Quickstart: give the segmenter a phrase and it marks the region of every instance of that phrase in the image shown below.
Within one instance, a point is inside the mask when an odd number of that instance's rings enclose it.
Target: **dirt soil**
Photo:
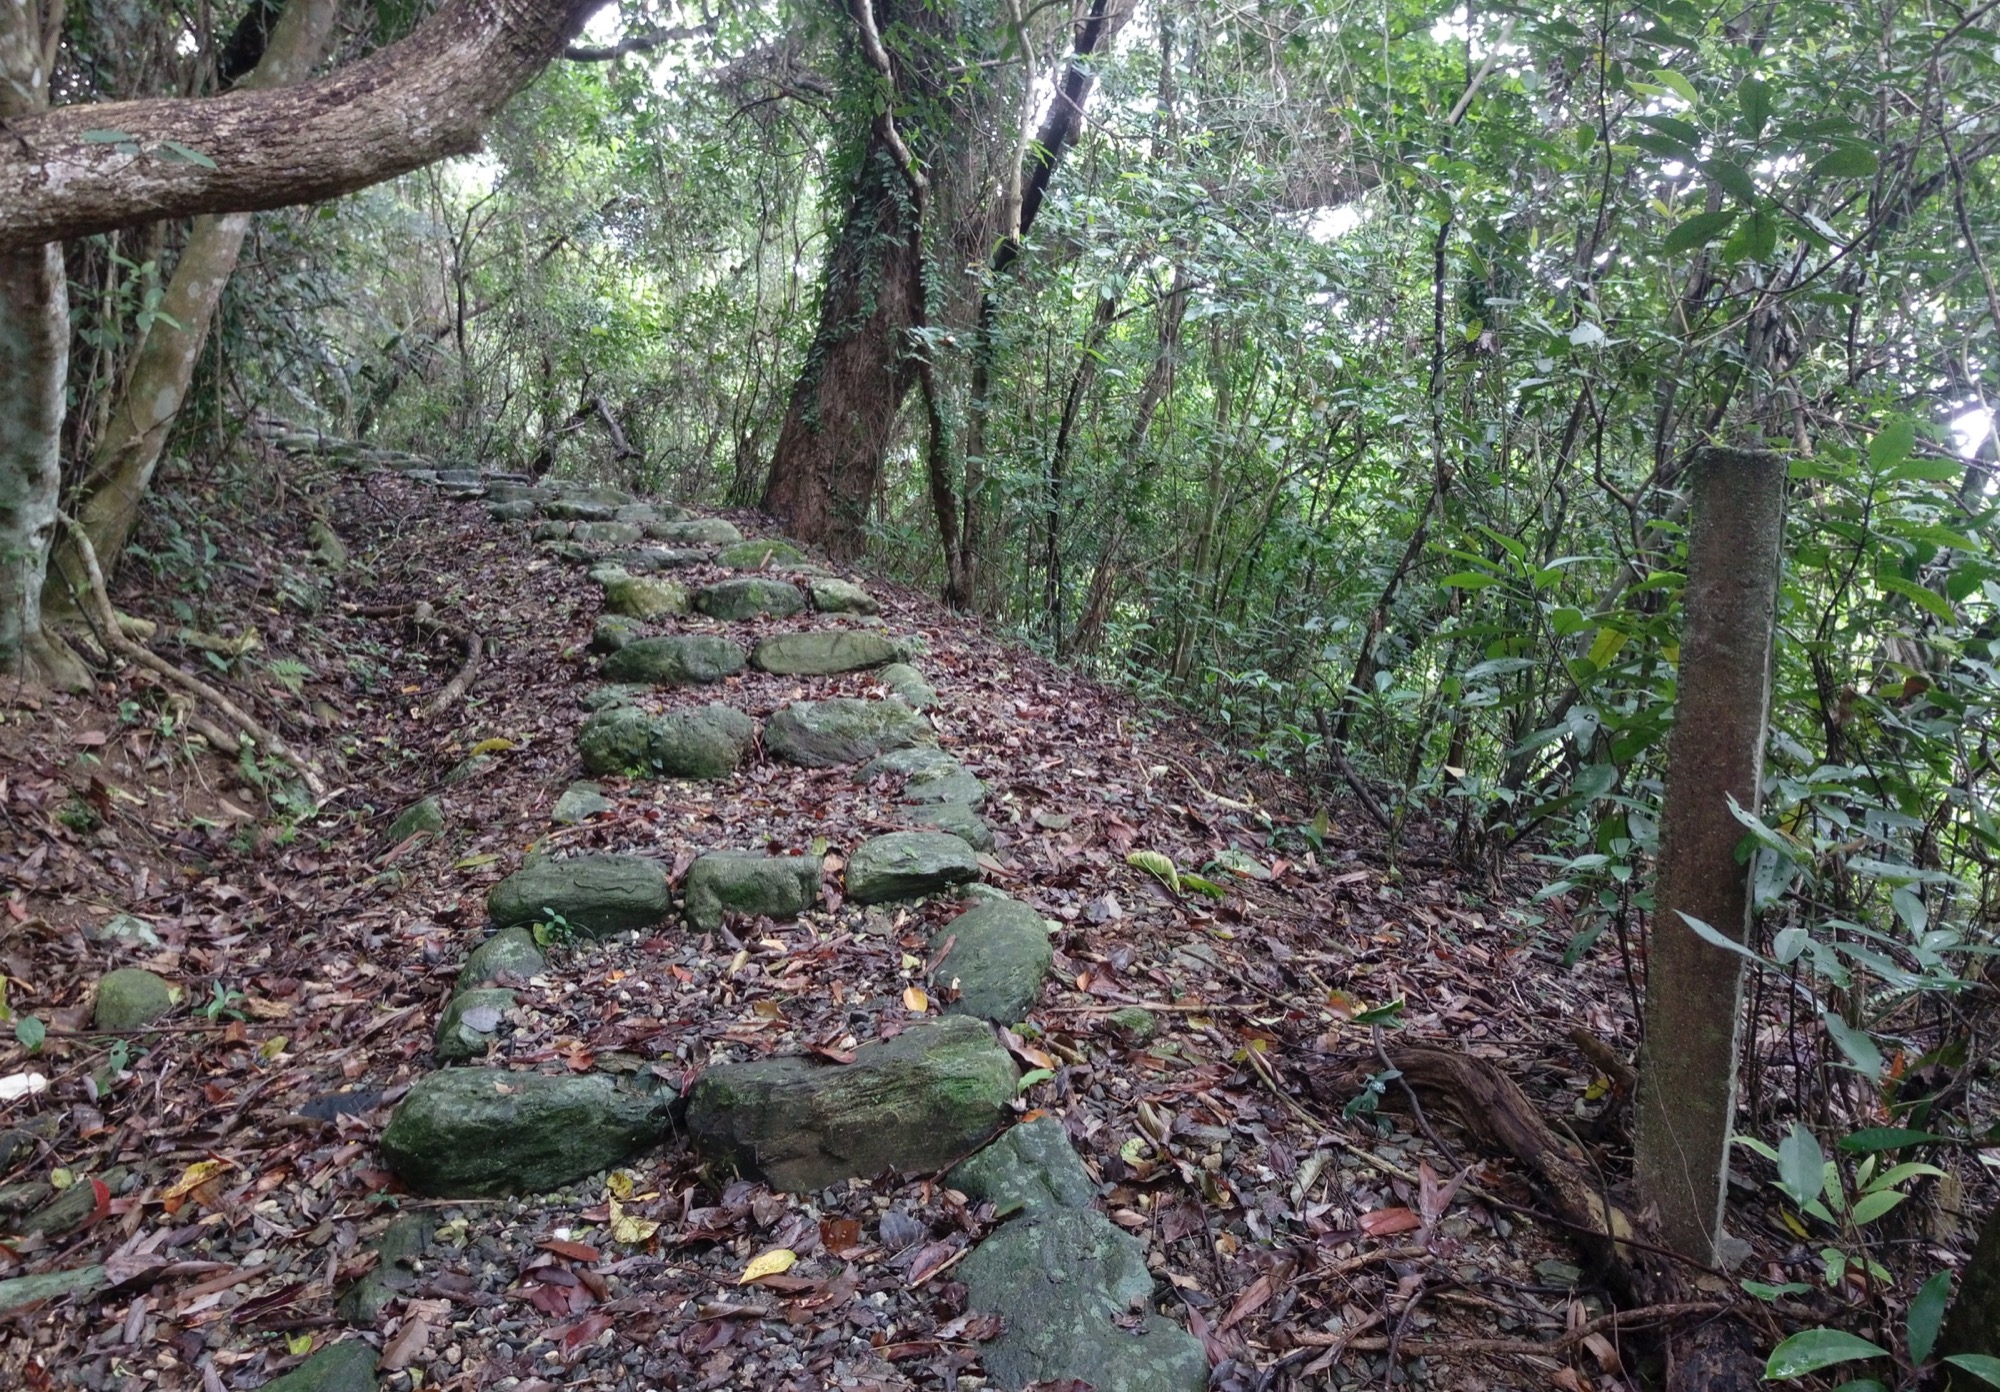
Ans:
[[[361,1329],[384,1349],[385,1388],[976,1388],[987,1325],[969,1316],[952,1268],[992,1220],[930,1175],[894,1176],[803,1197],[770,1193],[671,1148],[558,1194],[518,1201],[434,1202],[400,1193],[374,1146],[394,1102],[431,1064],[431,1030],[466,951],[483,937],[486,892],[533,848],[642,851],[676,867],[715,846],[823,855],[833,889],[798,922],[742,921],[700,937],[676,924],[561,951],[528,991],[498,1061],[514,1068],[648,1070],[682,1087],[711,1063],[819,1048],[836,1054],[901,1028],[947,984],[924,978],[926,941],[958,905],[848,906],[836,892],[845,853],[892,822],[886,789],[761,758],[720,784],[602,779],[617,810],[579,827],[551,828],[553,801],[574,778],[597,588],[481,508],[395,474],[306,471],[291,463],[286,507],[246,507],[211,561],[130,567],[116,597],[127,612],[262,642],[233,660],[159,637],[155,649],[229,691],[321,763],[333,792],[316,808],[295,795],[280,765],[210,750],[154,676],[120,667],[87,699],[20,692],[0,728],[0,954],[10,1011],[47,1027],[39,1048],[0,1047],[0,1079],[35,1072],[47,1088],[0,1106],[18,1139],[0,1161],[0,1231],[42,1228],[0,1245],[0,1278],[108,1263],[110,1288],[0,1319],[0,1386],[252,1389],[347,1331],[335,1299],[376,1260],[368,1242],[402,1214],[435,1222],[417,1280]],[[1605,1308],[1512,1168],[1407,1117],[1394,1079],[1369,1092],[1385,1041],[1441,1041],[1501,1062],[1550,1117],[1586,1141],[1619,1092],[1569,1041],[1578,1028],[1629,1054],[1631,995],[1615,950],[1564,967],[1565,903],[1531,903],[1535,866],[1510,885],[1460,876],[1430,828],[1412,827],[1393,859],[1360,813],[1225,756],[1197,730],[995,639],[924,597],[866,575],[893,632],[922,634],[940,742],[988,783],[998,843],[985,878],[1058,922],[1056,972],[1014,1050],[1040,1076],[1018,1106],[1059,1116],[1099,1179],[1110,1218],[1144,1240],[1173,1312],[1206,1343],[1220,1388],[1343,1387],[1410,1379],[1447,1387],[1624,1387],[1615,1334],[1528,1361],[1454,1349],[1468,1339],[1556,1340]],[[178,985],[181,1003],[160,1027],[117,1037],[90,1028],[95,979],[119,966],[144,966]],[[751,673],[661,703],[724,700],[761,718],[792,698],[868,692],[869,676],[799,679]],[[438,719],[415,714],[459,668],[459,648],[387,609],[420,601],[480,635],[495,655]],[[446,831],[388,845],[389,823],[427,793],[443,801]],[[1152,850],[1219,887],[1174,891],[1127,856]],[[780,1277],[739,1285],[750,1260],[780,1246],[800,1256]],[[337,573],[313,553],[312,519],[332,524],[349,555]],[[70,1225],[28,1219],[67,1197]],[[1153,1034],[1117,1011],[1152,1011]]]

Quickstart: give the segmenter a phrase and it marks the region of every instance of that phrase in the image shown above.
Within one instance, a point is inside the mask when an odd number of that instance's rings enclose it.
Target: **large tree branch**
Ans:
[[[576,62],[609,62],[633,53],[647,52],[667,44],[698,37],[714,36],[717,24],[709,22],[698,25],[683,26],[628,35],[613,45],[598,47],[571,45],[562,54],[566,60]]]
[[[66,107],[7,120],[0,144],[0,251],[25,248],[167,217],[259,210],[325,200],[387,179],[447,156],[473,151],[492,115],[567,47],[603,0],[453,0],[409,37],[315,82],[280,90],[236,91],[206,99],[160,99]]]

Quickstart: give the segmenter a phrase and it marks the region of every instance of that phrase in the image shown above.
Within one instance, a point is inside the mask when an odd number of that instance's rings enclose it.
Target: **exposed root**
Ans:
[[[317,772],[277,734],[270,730],[218,690],[161,658],[124,633],[108,596],[101,567],[88,534],[75,519],[63,513],[59,516],[69,533],[84,566],[90,600],[102,640],[116,653],[155,673],[213,707],[250,740],[291,767],[315,799],[324,800],[328,790]]]
[[[459,645],[464,657],[462,664],[451,680],[416,712],[418,717],[425,720],[435,719],[464,697],[490,645],[475,631],[449,623],[439,618],[429,601],[419,601],[413,604],[359,606],[351,611],[370,618],[406,617],[412,626],[421,632],[444,635]]]

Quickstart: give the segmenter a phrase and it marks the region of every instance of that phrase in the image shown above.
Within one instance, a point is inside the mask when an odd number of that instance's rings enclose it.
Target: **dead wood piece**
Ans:
[[[426,720],[434,719],[462,699],[479,668],[485,644],[481,636],[473,630],[450,624],[436,617],[429,604],[420,602],[410,616],[412,625],[421,631],[445,635],[458,644],[465,656],[461,666],[447,685],[419,709],[419,718]]]
[[[1588,1062],[1611,1081],[1619,1098],[1630,1098],[1637,1086],[1637,1073],[1613,1047],[1585,1028],[1577,1027],[1570,1031],[1569,1038]]]
[[[326,798],[326,785],[316,772],[278,736],[213,687],[163,659],[123,634],[107,592],[103,573],[87,532],[72,516],[59,514],[83,563],[91,600],[105,642],[115,651],[210,704],[255,743],[292,767],[316,800]]]

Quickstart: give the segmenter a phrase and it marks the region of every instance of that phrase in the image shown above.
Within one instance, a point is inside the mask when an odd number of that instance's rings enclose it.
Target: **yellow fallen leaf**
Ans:
[[[227,1162],[211,1159],[197,1162],[188,1166],[181,1177],[161,1196],[163,1200],[179,1200],[228,1167]]]
[[[911,1012],[919,1014],[926,1013],[929,1007],[929,999],[926,991],[919,987],[913,986],[906,988],[902,994],[903,1003]]]
[[[609,1204],[610,1228],[614,1240],[622,1244],[636,1245],[650,1240],[662,1225],[659,1221],[643,1219],[625,1213],[617,1199],[612,1199]]]
[[[798,1260],[796,1252],[786,1248],[777,1248],[766,1252],[752,1260],[739,1279],[739,1284],[748,1284],[768,1276],[780,1274],[790,1269]]]
[[[287,1036],[279,1035],[273,1037],[260,1046],[256,1053],[263,1062],[270,1062],[283,1053],[288,1043]]]
[[[514,741],[499,736],[477,742],[468,752],[471,757],[512,750],[517,747]]]
[[[68,1189],[75,1183],[75,1174],[68,1168],[56,1168],[51,1171],[48,1182],[52,1188],[59,1191]]]
[[[636,1188],[636,1177],[626,1170],[616,1170],[607,1175],[607,1188],[615,1198],[630,1200]]]
[[[286,1335],[286,1346],[289,1353],[295,1357],[301,1357],[311,1351],[313,1342],[313,1335],[309,1332]]]

